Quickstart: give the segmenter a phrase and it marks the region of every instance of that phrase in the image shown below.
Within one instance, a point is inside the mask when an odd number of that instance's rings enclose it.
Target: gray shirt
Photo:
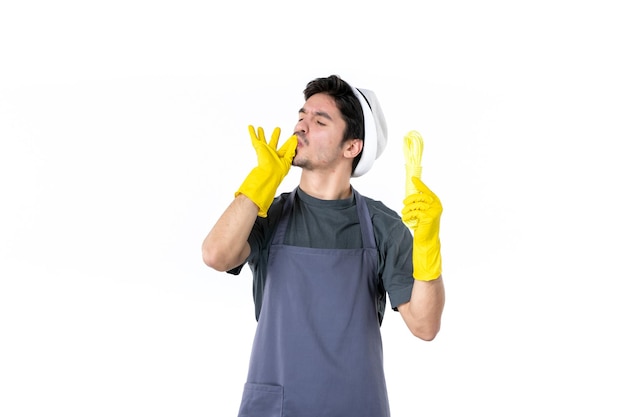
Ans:
[[[347,199],[339,200],[321,200],[308,195],[297,187],[292,212],[287,230],[284,244],[303,247],[330,249],[351,249],[363,247],[359,222],[354,195]],[[379,201],[364,197],[370,213],[378,252],[379,295],[377,305],[380,324],[384,316],[387,293],[393,310],[400,304],[409,301],[414,280],[412,274],[412,236],[408,228],[403,224],[399,215]],[[282,213],[283,205],[289,193],[284,193],[274,199],[266,218],[258,217],[248,239],[251,249],[250,255],[246,261],[250,267],[253,274],[253,294],[257,321],[261,310],[268,257],[273,234]],[[243,265],[228,272],[232,274],[239,274]]]

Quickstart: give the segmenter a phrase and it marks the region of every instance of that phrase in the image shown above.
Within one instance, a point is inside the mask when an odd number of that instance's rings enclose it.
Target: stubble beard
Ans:
[[[304,157],[298,157],[298,150],[296,147],[296,151],[293,159],[292,160],[291,165],[305,169],[310,168],[310,160],[309,160]],[[298,137],[298,139],[302,142],[303,146],[307,146],[309,142],[307,138],[302,134],[295,133]]]
[[[305,169],[311,168],[310,167],[310,161],[307,159],[303,157],[298,159],[298,155],[296,151],[296,154],[293,159],[291,163],[292,166],[299,167]]]

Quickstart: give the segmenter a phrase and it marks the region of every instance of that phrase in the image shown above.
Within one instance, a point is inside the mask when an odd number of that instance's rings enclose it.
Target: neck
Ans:
[[[332,200],[345,199],[351,197],[352,191],[350,181],[350,175],[323,175],[309,171],[303,170],[302,173],[299,186],[305,193],[313,197],[324,200]]]

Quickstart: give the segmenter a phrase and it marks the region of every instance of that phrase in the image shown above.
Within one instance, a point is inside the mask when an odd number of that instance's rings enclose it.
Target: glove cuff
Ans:
[[[429,281],[434,280],[440,277],[442,273],[442,265],[440,249],[440,242],[438,238],[435,243],[429,246],[418,246],[414,245],[413,252],[413,276],[415,280],[424,281]]]
[[[267,217],[267,212],[273,201],[277,190],[282,178],[269,174],[257,166],[248,175],[239,188],[235,193],[235,197],[242,194],[249,198],[251,200],[259,207],[258,216],[263,217]]]

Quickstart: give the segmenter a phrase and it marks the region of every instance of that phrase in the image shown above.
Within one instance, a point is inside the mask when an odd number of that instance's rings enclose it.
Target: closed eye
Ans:
[[[316,123],[322,126],[326,126],[326,124],[319,119],[322,119],[327,120],[332,122],[333,120],[329,113],[322,111],[317,111],[312,114],[316,117]],[[302,121],[303,117],[302,116],[307,114],[307,113],[306,109],[302,108],[299,111],[300,118],[299,116],[298,122]]]

